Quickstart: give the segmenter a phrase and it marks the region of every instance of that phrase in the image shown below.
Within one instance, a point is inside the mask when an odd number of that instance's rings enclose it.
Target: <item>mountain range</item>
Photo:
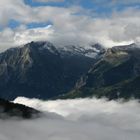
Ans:
[[[132,97],[140,99],[140,48],[138,44],[133,44],[122,46],[117,46],[107,49],[105,49],[102,45],[98,44],[94,44],[88,47],[71,45],[72,46],[58,47],[49,42],[41,41],[39,42],[33,42],[14,48],[9,49],[6,51],[0,54],[0,97],[10,100],[14,99],[19,96],[23,96],[31,98],[38,98],[46,100],[47,99],[61,98],[65,99],[69,98],[90,97],[94,96],[99,97],[106,97],[110,99],[124,98],[128,99]]]
[[[72,89],[79,78],[87,72],[90,67],[94,64],[95,60],[99,58],[105,50],[98,44],[93,45],[89,48],[85,49],[82,47],[69,46],[61,48],[55,47],[52,43],[48,42],[32,42],[16,48],[12,48],[0,54],[0,97],[5,99],[12,100],[19,96],[23,96],[31,98],[36,98],[47,99],[61,95],[66,93]]]
[[[73,98],[86,97],[90,97],[95,96],[99,98],[102,97],[106,97],[111,100],[112,99],[116,99],[121,98],[126,99],[135,98],[140,99],[140,49],[139,45],[134,44],[130,44],[130,45],[121,46],[117,46],[109,49],[105,52],[104,56],[94,64],[84,76],[80,78],[80,79],[76,84],[74,90],[71,91],[67,94],[60,97],[64,98]]]

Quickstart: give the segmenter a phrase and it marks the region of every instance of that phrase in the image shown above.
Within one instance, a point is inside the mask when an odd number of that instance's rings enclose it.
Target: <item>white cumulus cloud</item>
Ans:
[[[91,11],[87,9],[80,7],[80,5],[68,7],[47,6],[31,7],[25,4],[23,0],[2,0],[0,4],[0,25],[3,27],[0,31],[0,51],[4,50],[12,46],[16,45],[20,45],[26,42],[34,41],[39,40],[47,40],[53,42],[57,46],[72,45],[70,44],[86,46],[90,44],[96,43],[100,43],[107,47],[111,47],[117,45],[128,44],[139,40],[140,36],[140,27],[139,29],[140,21],[140,11],[138,7],[133,7],[126,8],[121,11],[114,11],[108,16],[101,16],[96,13],[94,9]],[[49,30],[43,27],[35,29],[29,29],[25,26],[30,23],[46,23],[51,21],[52,26]],[[21,25],[15,29],[10,29],[7,25],[11,18],[19,22]]]

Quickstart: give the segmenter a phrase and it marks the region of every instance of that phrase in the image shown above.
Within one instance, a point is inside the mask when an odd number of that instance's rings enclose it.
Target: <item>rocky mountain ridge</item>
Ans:
[[[0,97],[7,99],[13,99],[19,96],[23,96],[31,98],[37,98],[46,99],[63,94],[67,92],[73,88],[75,83],[82,75],[88,71],[88,70],[94,63],[97,58],[93,58],[86,56],[86,50],[82,50],[77,53],[78,48],[75,47],[70,49],[71,51],[63,49],[59,49],[49,42],[32,42],[21,46],[23,47],[12,48],[0,54],[0,91],[1,89]],[[105,50],[101,47],[96,45],[99,49],[98,50],[98,54],[100,49]],[[95,48],[92,49],[95,51]]]
[[[95,96],[98,97],[106,97],[110,99],[115,99],[122,98],[127,99],[131,98],[135,98],[139,99],[140,97],[140,48],[138,45],[134,44],[129,44],[131,45],[122,46],[118,46],[108,49],[104,56],[92,66],[85,76],[81,77],[79,81],[76,84],[75,89],[70,92],[62,97],[63,98],[70,98],[89,97]]]

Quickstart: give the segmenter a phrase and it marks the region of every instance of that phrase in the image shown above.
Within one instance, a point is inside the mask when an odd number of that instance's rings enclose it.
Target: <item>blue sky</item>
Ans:
[[[110,13],[114,10],[121,11],[119,10],[123,10],[127,8],[134,7],[140,7],[140,0],[128,0],[128,3],[127,0],[65,0],[61,2],[42,2],[31,0],[24,0],[26,4],[32,6],[32,7],[45,6],[50,6],[63,7],[67,7],[71,6],[78,5],[86,9],[90,9],[94,10],[98,13],[101,14],[99,13],[104,13],[108,14],[110,11]]]
[[[26,4],[32,6],[32,7],[45,6],[51,6],[64,7],[66,6],[67,2],[63,1],[65,2],[37,2],[39,1],[36,2],[32,0],[24,0]]]
[[[39,0],[38,1],[30,0],[24,0],[26,4],[27,4],[34,7],[39,6],[49,6],[47,5],[51,6],[64,7],[75,5],[79,5],[83,7],[89,9],[105,7],[104,8],[106,7],[106,10],[109,6],[110,9],[117,8],[119,9],[121,6],[121,8],[123,7],[124,8],[134,6],[138,6],[140,3],[140,1],[138,0],[132,0],[130,3],[130,0],[128,0],[128,3],[126,0],[123,0],[126,1],[127,2],[122,2],[124,1],[122,0],[76,0],[78,1],[74,0],[64,0],[60,2],[39,2]]]

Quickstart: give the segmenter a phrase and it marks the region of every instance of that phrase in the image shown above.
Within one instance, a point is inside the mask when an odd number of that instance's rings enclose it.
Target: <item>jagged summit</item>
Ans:
[[[8,49],[7,52],[11,52],[16,50],[22,50],[19,48],[23,48],[23,52],[26,49],[30,50],[31,49],[38,49],[40,51],[48,50],[49,51],[52,53],[56,54],[57,55],[61,55],[62,57],[65,56],[75,55],[84,56],[92,58],[94,58],[98,57],[98,56],[103,54],[106,50],[107,49],[102,46],[103,45],[97,44],[89,45],[87,46],[71,45],[60,47],[54,46],[51,42],[47,41],[33,41],[28,43],[24,45],[23,45],[13,48]]]
[[[52,53],[57,54],[55,55],[59,55],[59,53],[56,48],[51,42],[47,41],[41,41],[33,42],[32,40],[32,42],[25,45],[25,46],[29,46],[30,48],[35,49],[35,48],[41,50],[39,51],[44,50],[45,50],[45,49],[51,52]]]

